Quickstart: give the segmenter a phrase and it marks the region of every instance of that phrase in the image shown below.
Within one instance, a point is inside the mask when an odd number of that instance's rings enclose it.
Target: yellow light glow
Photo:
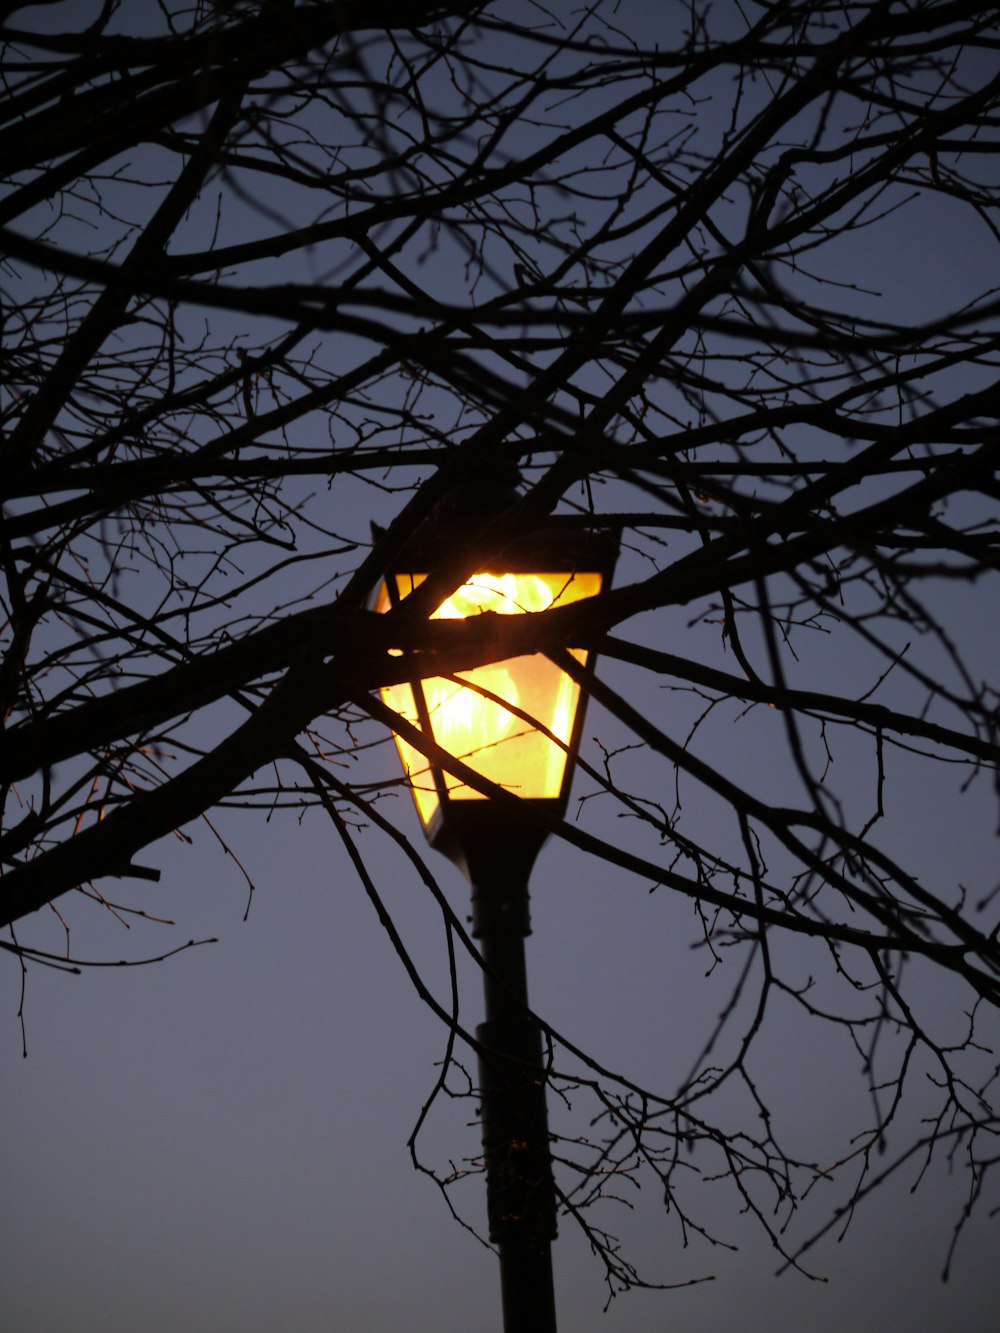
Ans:
[[[460,673],[455,681],[439,677],[425,679],[421,686],[434,739],[438,744],[482,776],[516,794],[534,798],[555,798],[560,794],[566,765],[566,751],[538,728],[544,728],[565,745],[570,743],[579,697],[578,685],[543,655],[525,655]],[[440,605],[431,618],[465,618],[488,611],[500,614],[538,612],[596,595],[602,586],[599,573],[481,574],[476,575]],[[428,823],[440,799],[426,759],[400,737],[396,739],[422,822]],[[412,686],[404,684],[382,689],[383,701],[415,726],[421,726]],[[481,794],[445,772],[444,779],[451,799],[482,799]],[[397,576],[398,597],[403,599],[424,581],[424,574]],[[386,586],[381,587],[376,609],[386,612],[391,604]],[[584,650],[573,650],[574,657],[583,665],[587,655]]]

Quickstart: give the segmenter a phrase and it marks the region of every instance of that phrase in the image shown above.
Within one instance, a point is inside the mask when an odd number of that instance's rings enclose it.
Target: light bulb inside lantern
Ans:
[[[530,654],[461,672],[453,679],[425,677],[420,686],[435,742],[482,776],[516,794],[529,797],[556,797],[561,789],[578,700],[580,687],[565,673],[541,654]],[[487,612],[503,615],[538,612],[598,594],[602,582],[600,573],[477,574],[452,593],[433,613],[432,619],[470,619]],[[439,804],[439,793],[430,769],[418,751],[397,736],[397,741],[421,819],[427,824]],[[382,689],[383,699],[411,723],[421,725],[412,685],[400,684]],[[446,771],[440,776],[452,799],[477,800],[483,796]],[[398,597],[404,598],[425,580],[422,574],[398,575]],[[378,599],[378,610],[389,610],[390,597],[384,585]],[[583,666],[588,656],[584,650],[569,650]],[[558,738],[554,742],[539,727]]]

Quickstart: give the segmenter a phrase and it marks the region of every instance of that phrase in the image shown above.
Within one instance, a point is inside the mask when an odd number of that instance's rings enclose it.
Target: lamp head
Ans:
[[[383,702],[476,776],[557,819],[564,814],[584,717],[585,695],[578,682],[543,653],[528,653],[490,662],[451,676],[419,677],[381,689]],[[489,565],[475,571],[432,610],[431,619],[471,619],[487,613],[501,617],[538,614],[597,595],[610,579],[618,545],[604,534],[554,525],[511,542]],[[447,855],[472,879],[480,878],[499,853],[506,864],[512,856],[527,861],[526,873],[547,835],[537,822],[520,819],[512,802],[491,797],[397,734],[396,741],[420,820],[430,844]],[[383,613],[401,605],[429,576],[468,554],[469,541],[483,529],[485,513],[491,518],[518,499],[514,488],[460,490],[416,534],[375,592],[374,608]],[[569,650],[584,670],[592,670],[592,653],[572,646]]]

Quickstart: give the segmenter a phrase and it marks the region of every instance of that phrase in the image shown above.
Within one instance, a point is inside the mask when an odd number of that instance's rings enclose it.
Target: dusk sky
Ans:
[[[500,1333],[497,1259],[484,1243],[485,1179],[475,1172],[452,1192],[457,1221],[432,1177],[413,1168],[408,1143],[446,1049],[446,1031],[415,992],[334,830],[318,810],[221,811],[146,850],[143,860],[163,871],[160,884],[106,882],[101,889],[176,925],[116,917],[67,896],[56,904],[70,922],[73,958],[99,963],[77,975],[0,955],[0,1019],[4,1128],[0,1144],[0,1323],[12,1333],[382,1333]],[[620,1182],[621,1203],[600,1214],[645,1279],[674,1289],[629,1292],[609,1301],[601,1266],[574,1220],[563,1217],[554,1251],[557,1311],[564,1333],[774,1333],[938,1333],[995,1333],[1000,1295],[1000,1219],[994,1182],[959,1237],[946,1284],[940,1279],[968,1196],[969,1179],[939,1144],[929,1164],[916,1154],[800,1259],[806,1274],[789,1270],[726,1179],[689,1190],[692,1228],[664,1211],[653,1180]],[[740,961],[725,955],[712,967],[691,902],[551,839],[534,869],[528,964],[531,1003],[560,1034],[611,1070],[668,1093],[685,1079],[731,997]],[[984,773],[965,790],[967,772],[888,749],[882,847],[918,868],[922,883],[986,895],[997,883],[996,794]],[[785,1151],[832,1164],[872,1121],[859,1054],[847,1036],[776,1000],[754,1064],[772,1105],[781,1109]],[[873,249],[860,232],[836,257],[843,280],[880,284],[900,318],[925,319],[997,282],[996,239],[967,216],[918,205]],[[359,828],[356,840],[408,950],[437,999],[448,1004],[447,955],[440,911],[405,858],[376,828]],[[699,733],[703,753],[777,805],[798,788],[778,714],[729,702],[706,719]],[[928,598],[984,678],[1000,656],[995,578],[992,586],[943,586]],[[680,605],[628,626],[634,640],[736,670],[715,625]],[[474,1100],[437,1101],[416,1145],[419,1158],[440,1174],[478,1157]],[[386,492],[379,478],[338,480],[327,496],[329,525],[364,543],[370,519],[387,524],[407,497]],[[793,684],[864,694],[872,667],[842,640],[818,638],[799,652]],[[681,740],[704,705],[616,662],[597,672]],[[870,751],[845,734],[834,739],[833,784],[852,815],[875,801]],[[962,1030],[968,996],[915,960],[916,992],[942,1045]],[[572,791],[601,835],[656,856],[656,841],[615,812],[583,773]],[[811,1192],[788,1226],[800,1242],[822,1230],[851,1193],[849,1176]],[[874,1173],[889,1166],[937,1104],[933,1069],[926,1067]],[[620,758],[621,785],[672,803],[669,769],[641,751]],[[548,1102],[554,1132],[600,1137],[586,1094],[569,1089]],[[584,730],[583,759],[595,766],[627,738],[617,722],[592,703]],[[822,976],[824,945],[786,938],[774,944],[791,976]],[[468,884],[444,858],[426,850],[427,865],[461,919],[468,917]],[[624,0],[618,20],[645,41],[656,19],[686,6]],[[399,774],[389,738],[357,759],[357,773],[386,784]],[[693,790],[681,798],[690,836],[711,839],[719,812]],[[417,817],[401,787],[378,807],[424,853]],[[59,953],[66,934],[52,911],[17,927],[37,947]],[[460,957],[463,1020],[479,1021],[480,976]],[[626,549],[615,576],[619,585],[644,576],[644,553]],[[736,1091],[723,1111],[737,1131],[747,1103]],[[191,939],[200,943],[149,966],[114,966],[174,951]],[[622,482],[610,508],[638,507],[639,499]],[[308,596],[319,581],[312,568],[290,592]],[[719,1057],[738,1039],[744,1001]],[[996,1013],[981,1032],[1000,1043]],[[152,596],[140,576],[129,595]],[[816,1003],[831,997],[820,978]]]
[[[276,1330],[500,1330],[499,1287],[495,1257],[451,1219],[435,1184],[412,1170],[406,1143],[445,1047],[439,1024],[417,1001],[341,850],[320,822],[287,816],[265,828],[245,821],[237,844],[259,887],[244,925],[245,884],[205,829],[194,830],[194,845],[156,848],[168,888],[155,904],[221,941],[144,970],[95,970],[75,978],[32,967],[24,1000],[29,1057],[21,1059],[17,967],[6,965],[3,1289],[8,1326],[22,1333],[57,1333],[66,1328],[155,1333]],[[999,1293],[995,1222],[980,1211],[963,1234],[948,1285],[940,1283],[952,1229],[965,1203],[965,1179],[938,1159],[916,1194],[917,1160],[856,1213],[844,1240],[834,1231],[805,1261],[822,1282],[778,1270],[778,1258],[723,1185],[697,1208],[736,1253],[683,1237],[646,1188],[621,1209],[621,1234],[649,1276],[666,1282],[715,1277],[685,1290],[622,1295],[603,1316],[602,1273],[573,1224],[564,1220],[553,1252],[560,1328],[627,1333],[862,1329],[880,1333],[992,1332]],[[651,1080],[676,1078],[725,997],[725,977],[707,985],[690,909],[627,877],[599,871],[571,849],[549,845],[532,879],[534,934],[528,945],[531,1000],[572,1038],[588,1043],[607,1063]],[[843,1151],[843,1125],[867,1123],[857,1056],[796,1020],[779,1029],[768,1050],[797,1146],[820,1157]],[[439,920],[399,861],[374,851],[371,864],[411,948],[442,988],[443,943]],[[936,809],[910,789],[897,797],[907,834],[932,845],[956,842],[987,813],[968,795]],[[422,1149],[434,1165],[477,1154],[478,1132],[466,1102],[434,1116]],[[131,939],[74,923],[75,953],[100,958],[142,954]],[[461,1198],[470,1225],[484,1224],[483,1180],[474,1176]],[[459,911],[466,900],[465,881],[444,861],[432,866]],[[987,845],[963,858],[968,875],[991,873]],[[808,1218],[821,1225],[838,1190],[809,1200]],[[162,939],[181,943],[189,933],[163,930]],[[470,1006],[475,1013],[477,978],[469,977]],[[603,734],[596,709],[587,732]],[[404,826],[416,819],[400,799]]]

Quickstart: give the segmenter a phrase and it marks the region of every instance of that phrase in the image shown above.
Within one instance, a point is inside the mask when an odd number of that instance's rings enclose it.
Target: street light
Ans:
[[[472,929],[483,958],[486,1021],[477,1028],[482,1123],[490,1237],[499,1249],[505,1333],[555,1333],[551,1243],[556,1234],[556,1210],[545,1100],[546,1075],[540,1030],[528,1011],[524,940],[530,932],[528,878],[547,835],[545,824],[523,813],[528,807],[556,818],[564,815],[587,699],[578,682],[547,656],[532,652],[447,676],[420,678],[382,688],[383,703],[434,743],[434,753],[453,757],[473,773],[518,798],[517,802],[491,799],[397,733],[396,743],[427,841],[461,869],[472,886]],[[610,579],[618,544],[592,532],[553,527],[506,544],[500,559],[473,573],[431,612],[431,619],[465,619],[489,612],[501,616],[538,613],[596,596]],[[446,508],[420,529],[376,591],[375,608],[384,613],[401,606],[431,573],[446,568],[517,495],[516,488],[479,484],[457,490]],[[569,651],[586,672],[593,669],[593,655],[576,647]]]

